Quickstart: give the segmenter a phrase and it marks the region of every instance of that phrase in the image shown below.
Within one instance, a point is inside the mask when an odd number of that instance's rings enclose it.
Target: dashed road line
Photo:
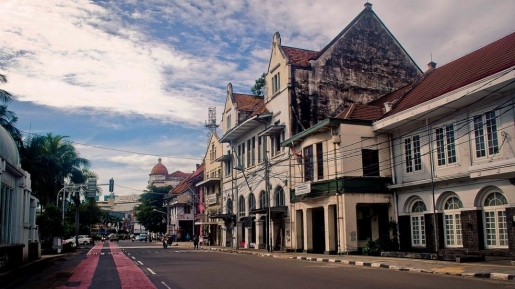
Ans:
[[[141,261],[137,261],[140,265],[144,265]]]
[[[156,274],[152,269],[148,268],[147,269],[151,274],[155,275]]]
[[[172,288],[168,286],[165,282],[161,282],[167,289],[171,289]]]

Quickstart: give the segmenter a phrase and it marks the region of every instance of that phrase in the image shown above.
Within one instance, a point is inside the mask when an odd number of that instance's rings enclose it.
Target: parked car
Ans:
[[[78,235],[78,244],[86,245],[91,243],[92,238],[87,235]],[[65,240],[67,244],[69,242],[75,244],[73,245],[74,247],[77,245],[75,236],[73,236],[68,239]]]
[[[142,241],[144,241],[147,237],[147,235],[145,234],[140,234],[137,239],[137,240]]]
[[[72,243],[71,244],[72,247],[76,247],[75,238],[71,238],[64,240],[63,245],[66,244]]]

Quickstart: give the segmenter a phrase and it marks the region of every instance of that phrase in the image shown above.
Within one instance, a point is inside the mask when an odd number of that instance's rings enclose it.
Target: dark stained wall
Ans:
[[[340,112],[344,105],[352,102],[365,104],[414,81],[421,75],[421,71],[379,20],[377,16],[370,10],[357,17],[338,39],[331,44],[316,60],[311,60],[311,68],[292,68],[292,84],[293,88],[291,97],[292,113],[292,128],[294,135],[324,119],[334,116]]]

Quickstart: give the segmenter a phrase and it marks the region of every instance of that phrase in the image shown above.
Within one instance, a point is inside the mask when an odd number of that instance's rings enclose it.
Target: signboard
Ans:
[[[295,195],[297,196],[307,194],[311,192],[311,182],[304,182],[306,183],[302,183],[295,186]]]
[[[212,205],[217,203],[217,198],[216,194],[209,194],[206,199],[208,205]]]

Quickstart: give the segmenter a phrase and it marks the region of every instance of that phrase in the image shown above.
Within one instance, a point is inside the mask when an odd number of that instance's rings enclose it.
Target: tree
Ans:
[[[12,95],[8,92],[0,88],[0,125],[5,128],[7,132],[9,132],[18,146],[19,148],[22,143],[22,136],[21,131],[14,126],[18,119],[16,115],[13,111],[8,110],[7,104],[12,100]],[[7,79],[4,75],[0,74],[0,84],[6,83]]]
[[[136,220],[148,230],[152,232],[159,232],[163,233],[166,232],[166,220],[164,223],[162,219],[167,220],[162,213],[165,213],[165,209],[163,207],[163,197],[174,187],[170,186],[160,187],[151,186],[145,193],[141,194],[140,199],[140,204],[135,207],[135,214]],[[160,211],[160,212],[153,211],[154,209]]]
[[[81,158],[72,143],[65,140],[67,136],[54,135],[50,132],[45,136],[34,136],[26,139],[20,151],[21,161],[22,167],[31,174],[33,194],[37,196],[43,206],[50,203],[54,203],[57,197],[57,193],[63,186],[63,181],[67,179],[74,183],[81,183],[85,182],[87,175],[83,169],[89,168],[90,163],[87,159]]]
[[[254,96],[259,97],[263,96],[264,94],[264,88],[266,84],[266,73],[263,73],[260,78],[259,78],[255,81],[255,85],[251,88],[251,90]]]
[[[54,237],[61,237],[64,233],[64,229],[62,223],[62,212],[60,208],[53,204],[48,204],[45,208],[42,213],[37,216],[36,221],[41,238],[42,241],[46,243],[46,245],[50,245]]]

